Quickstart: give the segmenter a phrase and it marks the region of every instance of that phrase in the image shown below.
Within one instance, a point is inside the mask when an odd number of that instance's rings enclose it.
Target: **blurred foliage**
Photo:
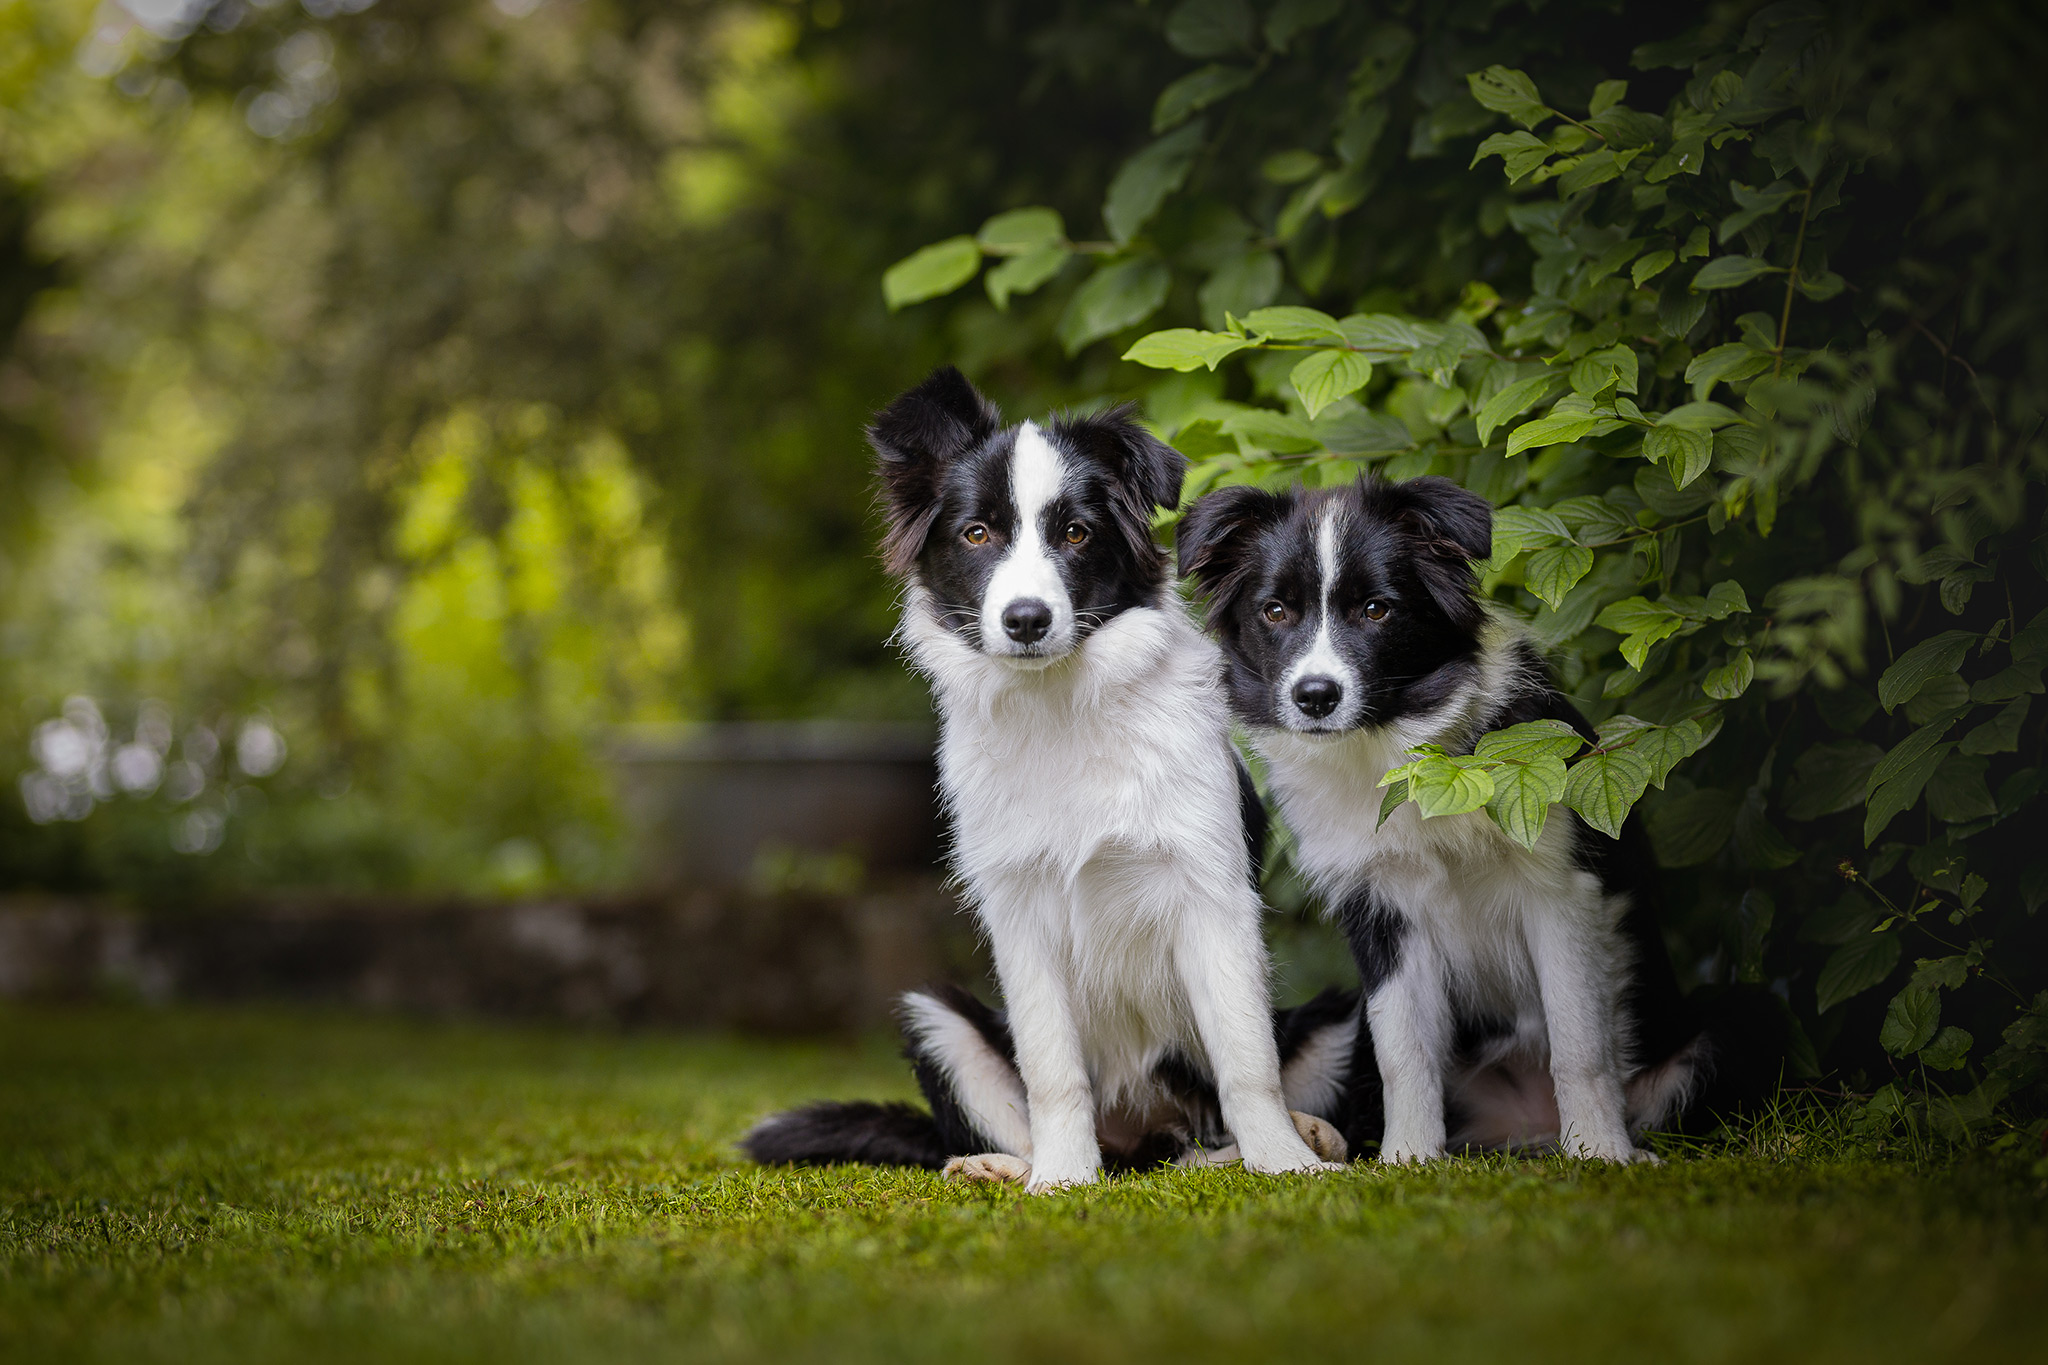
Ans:
[[[22,758],[71,697],[100,699],[109,762],[151,698],[209,735],[267,716],[292,744],[260,813],[243,774],[216,757],[200,798],[125,794],[102,772],[86,819],[26,824],[27,801],[0,805],[0,885],[125,888],[153,900],[248,884],[457,885],[505,890],[616,878],[624,856],[601,760],[606,726],[670,717],[924,716],[927,700],[886,649],[892,597],[875,563],[860,429],[868,412],[942,356],[966,352],[997,393],[1038,407],[1099,386],[1114,357],[1073,374],[1040,335],[998,325],[994,308],[917,321],[888,315],[872,281],[904,241],[1018,198],[1082,206],[1095,200],[1172,55],[1127,39],[1145,17],[1068,6],[404,0],[143,0],[91,10],[53,0],[13,0],[0,9],[0,423],[4,423],[0,750]],[[225,822],[216,854],[175,852],[175,829],[202,806]]]
[[[1108,348],[1156,371],[1147,411],[1193,460],[1185,497],[1228,483],[1324,486],[1368,471],[1451,476],[1500,506],[1483,588],[1548,648],[1600,742],[1542,722],[1484,737],[1467,753],[1430,748],[1390,775],[1386,808],[1414,799],[1428,816],[1485,810],[1511,839],[1531,846],[1556,802],[1612,834],[1639,803],[1671,883],[1674,947],[1697,985],[1770,982],[1797,1016],[1795,1070],[1844,1074],[1867,1094],[1862,1121],[1963,1141],[2001,1123],[1999,1107],[2048,1081],[2048,995],[2039,907],[2048,896],[2048,859],[2036,838],[2048,745],[2034,704],[2048,660],[2048,348],[2038,324],[2048,266],[2040,225],[2048,175],[2038,138],[2048,26],[2031,7],[1734,3],[1685,9],[1609,4],[1342,5],[1333,0],[1182,0],[1161,15],[1161,40],[1189,64],[1156,92],[1151,140],[1119,167],[1100,206],[1103,239],[1073,238],[1054,206],[1020,206],[899,260],[882,278],[894,306],[948,295],[982,272],[988,295],[1005,303],[1084,262],[1055,329],[1070,352]]]

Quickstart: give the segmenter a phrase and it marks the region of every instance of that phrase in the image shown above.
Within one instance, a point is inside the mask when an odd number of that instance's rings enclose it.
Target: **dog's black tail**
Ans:
[[[757,1124],[740,1142],[741,1149],[756,1162],[767,1165],[788,1164],[810,1166],[856,1163],[941,1169],[948,1156],[934,1116],[908,1103],[817,1102],[774,1115]]]

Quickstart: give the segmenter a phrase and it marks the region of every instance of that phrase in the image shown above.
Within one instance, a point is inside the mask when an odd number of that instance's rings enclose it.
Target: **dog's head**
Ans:
[[[888,568],[920,586],[939,624],[981,652],[1021,667],[1041,667],[1072,652],[1090,633],[1127,609],[1158,605],[1166,585],[1166,560],[1149,529],[1153,508],[1178,504],[1184,458],[1138,426],[1124,407],[1089,416],[1004,426],[999,414],[958,371],[947,366],[891,403],[869,426],[889,526],[882,549]]]
[[[1249,487],[1229,487],[1200,498],[1183,520],[1178,535],[1179,566],[1207,594],[1209,622],[1227,652],[1233,705],[1247,723],[1321,735],[1390,723],[1440,706],[1470,672],[1486,617],[1474,594],[1472,561],[1491,554],[1491,506],[1443,477],[1421,477],[1397,484],[1367,478],[1345,488],[1276,494]]]

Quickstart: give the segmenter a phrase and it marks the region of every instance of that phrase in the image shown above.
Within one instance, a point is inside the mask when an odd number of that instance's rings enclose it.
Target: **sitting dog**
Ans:
[[[886,566],[907,580],[899,638],[933,687],[941,718],[940,787],[953,824],[952,860],[990,944],[1008,1014],[999,1017],[962,992],[913,992],[902,1001],[906,1043],[933,1114],[898,1106],[819,1105],[767,1119],[743,1143],[762,1162],[876,1161],[927,1166],[949,1160],[958,1175],[1023,1181],[1034,1192],[1094,1181],[1107,1149],[1114,1164],[1142,1163],[1195,1148],[1263,1172],[1334,1170],[1303,1138],[1304,1129],[1337,1155],[1328,1126],[1289,1117],[1268,994],[1259,900],[1247,856],[1263,836],[1263,812],[1229,741],[1220,656],[1182,608],[1150,529],[1153,508],[1176,506],[1185,462],[1120,411],[1010,427],[957,371],[946,367],[892,403],[870,427],[887,518]],[[1313,1099],[1318,1060],[1342,1051],[1319,1034],[1348,1027],[1341,999],[1299,1030],[1292,1052],[1307,1060],[1296,1087]]]
[[[1191,508],[1178,533],[1179,566],[1206,593],[1210,625],[1225,649],[1230,699],[1266,762],[1279,810],[1297,839],[1300,864],[1348,937],[1360,972],[1384,1106],[1384,1134],[1348,1130],[1354,1145],[1378,1135],[1382,1161],[1425,1161],[1453,1148],[1561,1147],[1570,1154],[1619,1162],[1644,1158],[1633,1137],[1674,1117],[1711,1069],[1706,1035],[1690,1025],[1658,927],[1656,871],[1638,820],[1629,819],[1618,842],[1587,826],[1563,805],[1553,809],[1533,852],[1510,841],[1483,811],[1425,820],[1407,803],[1380,825],[1382,775],[1424,742],[1465,753],[1487,731],[1544,717],[1565,721],[1591,741],[1593,730],[1554,686],[1534,646],[1476,599],[1471,563],[1491,555],[1491,505],[1444,478],[1428,477],[1279,495],[1241,486],[1210,493]]]

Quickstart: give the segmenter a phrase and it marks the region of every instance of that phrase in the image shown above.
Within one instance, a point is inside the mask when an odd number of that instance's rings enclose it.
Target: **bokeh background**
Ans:
[[[521,895],[622,885],[635,875],[606,752],[618,727],[698,719],[929,720],[926,696],[886,647],[892,595],[876,564],[861,426],[868,413],[942,357],[962,357],[1008,401],[1036,408],[1118,384],[1060,356],[1043,325],[990,327],[991,304],[889,315],[877,281],[904,251],[1015,202],[1052,202],[1087,218],[1115,161],[1144,131],[1148,101],[1172,52],[1128,38],[1091,6],[483,0],[20,1],[0,13],[0,751],[15,793],[0,803],[0,887],[118,894],[157,905],[255,887]]]

